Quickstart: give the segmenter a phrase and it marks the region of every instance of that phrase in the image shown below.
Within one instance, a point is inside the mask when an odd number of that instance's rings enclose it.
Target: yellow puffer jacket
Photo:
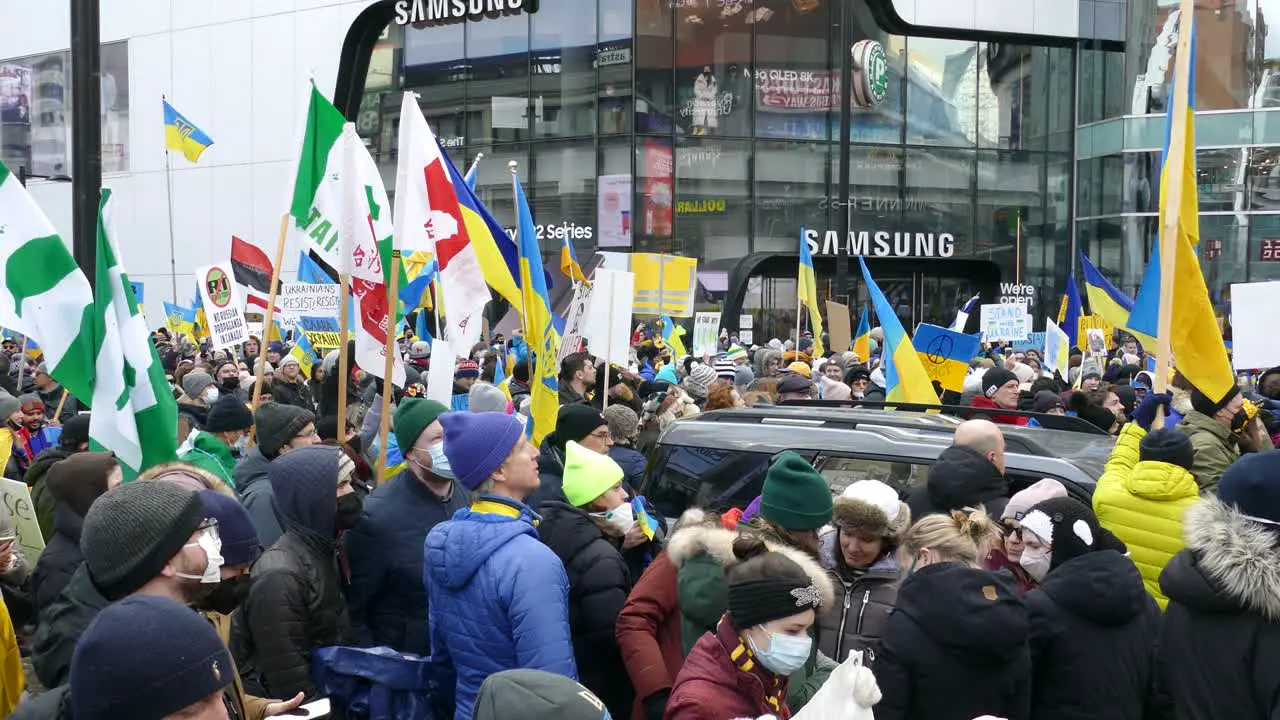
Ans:
[[[0,598],[0,717],[8,717],[17,706],[24,689],[24,671],[13,625],[6,606]]]
[[[1163,610],[1168,600],[1160,591],[1159,577],[1166,564],[1184,547],[1183,520],[1186,510],[1199,501],[1199,488],[1192,473],[1180,467],[1165,462],[1139,461],[1139,445],[1146,432],[1134,423],[1129,423],[1123,429],[1092,498],[1093,509],[1101,525],[1111,531],[1127,545],[1131,557],[1143,577],[1145,586]]]

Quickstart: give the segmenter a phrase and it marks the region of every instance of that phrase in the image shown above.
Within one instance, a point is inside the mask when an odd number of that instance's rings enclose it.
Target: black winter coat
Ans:
[[[975,450],[965,446],[951,446],[942,451],[932,465],[927,483],[913,491],[908,500],[913,520],[917,521],[928,514],[943,513],[962,508],[983,506],[991,517],[999,518],[1008,502],[1010,493],[1007,481],[996,466]]]
[[[304,377],[299,376],[297,382],[291,383],[279,378],[273,381],[271,387],[273,400],[278,403],[295,406],[314,412],[316,408],[309,384]]]
[[[429,655],[431,651],[428,629],[428,602],[424,579],[424,547],[427,534],[439,523],[451,518],[458,509],[468,507],[467,492],[457,486],[443,501],[406,469],[378,488],[365,500],[363,519],[343,539],[351,574],[346,592],[354,641],[363,646],[388,646],[402,652]]]
[[[70,457],[71,453],[56,445],[41,451],[30,465],[23,478],[31,493],[38,522],[44,539],[47,543],[54,535],[54,509],[57,503],[47,489],[45,481],[49,470],[59,461]]]
[[[1146,717],[1157,717],[1152,678],[1156,643],[1161,613],[1153,598],[1146,592],[1141,575],[1132,561],[1115,550],[1104,550],[1077,557],[1052,570],[1038,589],[1024,596],[1031,622],[1030,644],[1033,670],[1032,717],[1036,720],[1142,720]]]
[[[244,683],[245,693],[262,697],[289,698],[301,691],[311,698],[315,693],[310,671],[310,655],[316,648],[349,644],[349,622],[339,566],[335,528],[336,506],[335,491],[340,447],[319,445],[291,451],[271,463],[270,476],[278,509],[285,526],[285,534],[255,564],[251,572],[253,582],[248,597],[233,616],[232,649]]]
[[[631,714],[634,692],[616,639],[615,628],[618,616],[635,582],[620,551],[622,536],[606,531],[585,511],[558,501],[551,501],[538,508],[543,519],[538,528],[539,537],[564,563],[569,582],[569,621],[580,682],[602,700],[614,718],[625,718]]]
[[[557,445],[554,431],[544,439],[540,449],[538,464],[540,483],[539,488],[526,499],[526,504],[538,513],[544,504],[551,502],[562,502],[566,500],[562,489],[564,469],[564,447]]]
[[[1029,625],[1026,607],[1013,577],[950,563],[939,563],[916,570],[900,587],[895,610],[887,622],[874,670],[884,698],[874,707],[876,720],[969,720],[987,714],[1010,720],[1030,720],[1031,668],[1028,640]]]
[[[47,688],[57,687],[68,681],[72,657],[77,641],[98,613],[110,604],[94,585],[84,564],[74,573],[59,598],[41,613],[34,644],[32,663],[37,676],[43,686]]]
[[[1160,635],[1157,675],[1171,696],[1177,720],[1274,720],[1280,717],[1280,593],[1280,565],[1276,562],[1274,529],[1246,519],[1214,498],[1207,498],[1187,511],[1183,526],[1188,545],[1171,560],[1160,576],[1161,589],[1169,599]]]
[[[609,450],[608,455],[623,469],[625,481],[632,488],[639,488],[644,475],[647,461],[645,455],[630,447],[619,445],[614,445]]]
[[[84,561],[79,545],[83,519],[67,506],[60,504],[55,507],[54,522],[54,535],[41,553],[30,580],[31,597],[37,613],[41,613],[55,602],[74,574]]]

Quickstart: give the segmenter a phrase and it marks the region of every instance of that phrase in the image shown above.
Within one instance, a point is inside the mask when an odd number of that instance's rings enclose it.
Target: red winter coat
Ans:
[[[1026,425],[1028,420],[1026,416],[999,414],[1003,409],[984,396],[980,395],[975,395],[970,402],[970,406],[980,411],[994,422],[998,424],[1021,425]]]
[[[632,716],[633,720],[648,720],[642,705],[643,698],[673,687],[676,675],[684,662],[676,569],[664,550],[652,562],[635,585],[617,619],[615,630],[624,663],[636,693]]]
[[[776,675],[761,666],[740,638],[738,630],[726,615],[718,624],[715,634],[706,633],[695,644],[678,676],[663,720],[728,720],[773,715],[780,720],[789,720],[790,712],[786,704],[787,678]]]

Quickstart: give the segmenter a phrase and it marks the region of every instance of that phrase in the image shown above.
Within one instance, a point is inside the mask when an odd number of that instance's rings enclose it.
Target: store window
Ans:
[[[0,158],[13,169],[25,167],[29,173],[39,175],[64,175],[70,173],[71,125],[70,59],[67,51],[0,61]],[[104,173],[125,172],[129,166],[129,123],[128,42],[104,44],[101,48],[101,101],[102,169]]]
[[[638,133],[671,135],[675,126],[675,71],[675,12],[668,0],[636,0],[635,115],[635,129]]]
[[[839,115],[840,79],[839,70],[833,67],[829,37],[838,31],[838,3],[799,2],[777,13],[756,28],[754,59],[754,110],[756,118],[756,136],[762,138],[821,141],[831,139]]]
[[[419,28],[405,27],[403,44],[404,82],[407,89],[420,89],[418,101],[426,119],[446,149],[462,148],[467,142],[467,81],[470,71],[466,62],[465,41],[465,24],[453,24]]]
[[[907,149],[904,154],[903,215],[902,231],[934,237],[933,257],[979,257],[997,259],[992,253],[995,244],[990,238],[974,237],[975,152],[932,148],[928,149]],[[917,252],[913,246],[912,252],[898,255],[929,255],[929,252]]]
[[[748,238],[752,237],[750,223],[751,142],[714,138],[680,138],[675,149],[675,201],[676,233],[672,253],[699,257],[703,263],[743,258],[749,251]]]
[[[833,226],[829,214],[833,208],[826,199],[830,197],[833,183],[833,146],[826,143],[758,141],[756,146],[753,241],[750,251],[754,253],[775,252],[798,254],[799,233],[802,227],[821,231]]]
[[[720,136],[751,137],[754,101],[753,27],[760,18],[774,22],[776,13],[768,7],[742,3],[708,3],[684,1],[677,3],[675,14],[675,83],[676,123],[682,133],[691,136]]]
[[[594,66],[598,72],[598,84],[593,89],[597,96],[597,105],[599,114],[598,129],[601,134],[617,134],[630,132],[632,127],[632,67],[634,52],[632,39],[633,33],[633,0],[599,0],[599,40],[594,57]]]
[[[560,137],[589,136],[595,134],[597,87],[596,63],[598,19],[596,2],[546,3],[531,17],[530,63],[534,137]]]
[[[1009,279],[1047,289],[1053,282],[1041,286],[1037,281],[1043,280],[1045,250],[1052,227],[1047,225],[1043,199],[1045,195],[1044,155],[1023,151],[987,151],[979,154],[977,169],[977,226],[975,238],[976,251],[1003,267]],[[1042,294],[1033,305],[1037,312],[1052,300],[1047,294]]]
[[[566,240],[582,252],[595,249],[595,231],[597,172],[596,166],[597,154],[594,140],[543,141],[531,144],[532,176],[526,180],[531,210],[539,233],[540,245],[544,253],[556,253]]]
[[[636,251],[647,252],[669,253],[673,251],[675,186],[675,157],[673,144],[669,138],[642,137],[637,139],[636,150],[636,204],[639,214],[634,230]]]
[[[984,135],[1000,131],[997,127],[977,127],[979,103],[991,104],[999,102],[989,82],[979,83],[979,74],[985,75],[985,64],[980,57],[978,43],[926,38],[909,38],[907,46],[905,106],[907,115],[906,140],[908,144],[975,146],[980,132]]]
[[[528,139],[530,127],[545,121],[545,99],[540,102],[530,97],[530,15],[511,15],[464,23],[467,61],[471,69],[466,108],[468,138],[471,143],[491,143],[521,141]]]

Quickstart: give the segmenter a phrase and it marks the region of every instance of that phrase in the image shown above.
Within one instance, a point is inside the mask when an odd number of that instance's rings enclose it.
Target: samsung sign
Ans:
[[[538,8],[538,0],[398,0],[395,4],[395,22],[400,25],[417,24],[435,25],[478,20],[522,13],[535,13]]]
[[[812,256],[831,256],[838,255],[895,258],[951,258],[955,253],[955,237],[949,233],[936,233],[854,230],[849,231],[844,243],[840,243],[840,233],[834,230],[820,231],[809,229],[804,232]]]

